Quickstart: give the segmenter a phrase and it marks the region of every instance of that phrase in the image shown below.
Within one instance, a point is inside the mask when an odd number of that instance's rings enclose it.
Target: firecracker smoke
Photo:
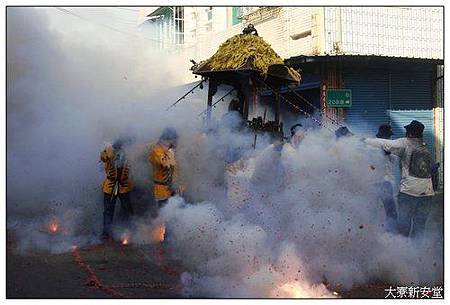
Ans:
[[[442,250],[434,245],[439,237],[430,231],[419,245],[406,238],[386,232],[384,211],[377,184],[384,176],[383,156],[379,150],[366,146],[357,136],[336,141],[334,134],[325,129],[309,129],[298,149],[289,149],[286,143],[281,151],[274,150],[268,137],[259,136],[256,148],[252,148],[254,133],[237,131],[238,118],[222,117],[226,102],[219,105],[214,127],[207,131],[198,115],[204,109],[206,90],[197,90],[173,109],[166,111],[167,106],[193,86],[182,86],[189,66],[188,57],[155,50],[148,41],[134,40],[83,24],[74,24],[68,35],[51,16],[50,9],[7,8],[7,75],[8,79],[7,128],[7,202],[8,228],[16,231],[19,250],[25,252],[36,249],[57,252],[70,251],[73,247],[100,242],[103,206],[101,184],[104,172],[99,159],[100,151],[120,135],[130,135],[135,139],[128,152],[137,189],[133,194],[138,216],[129,232],[117,227],[116,237],[126,246],[163,242],[173,245],[175,258],[180,259],[186,269],[181,278],[185,296],[240,297],[334,297],[332,286],[348,288],[375,280],[397,283],[431,285],[442,281]],[[180,135],[177,151],[181,181],[186,187],[184,198],[174,196],[157,216],[147,211],[152,210],[150,169],[146,157],[150,143],[154,143],[166,126],[175,126]],[[293,117],[286,126],[302,119]],[[240,159],[231,169],[229,164]],[[312,122],[303,121],[307,127]]]

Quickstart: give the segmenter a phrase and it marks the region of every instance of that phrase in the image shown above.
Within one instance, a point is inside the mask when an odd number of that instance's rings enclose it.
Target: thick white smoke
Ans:
[[[50,241],[45,231],[49,219],[55,218],[61,220],[61,229],[68,228],[74,233],[67,235],[65,244],[80,243],[80,238],[88,242],[96,238],[101,229],[103,165],[99,161],[99,155],[104,146],[119,136],[128,135],[135,137],[136,143],[132,153],[137,154],[144,151],[142,143],[154,142],[164,127],[173,125],[182,135],[192,133],[202,122],[196,115],[204,108],[204,91],[198,91],[171,111],[165,111],[166,107],[193,86],[178,86],[185,81],[189,65],[188,59],[165,53],[154,48],[154,42],[125,35],[91,23],[53,8],[11,8],[7,9],[7,167],[7,200],[8,226],[20,232],[19,247],[35,244],[58,251],[69,248],[60,246],[53,237]],[[135,168],[135,176],[142,180],[149,178],[147,161],[141,158],[142,169]],[[149,190],[151,185],[143,185],[147,181],[137,181],[144,191]]]
[[[442,281],[442,262],[441,249],[435,245],[436,237],[429,234],[421,244],[397,235],[386,233],[384,209],[379,197],[377,182],[382,181],[384,173],[383,154],[365,145],[355,137],[336,141],[327,131],[310,130],[298,149],[289,149],[288,143],[279,154],[271,148],[258,151],[244,162],[244,167],[234,174],[228,173],[228,196],[200,203],[187,203],[181,198],[173,198],[160,214],[160,221],[167,224],[175,255],[184,262],[189,272],[183,276],[187,295],[226,297],[329,297],[334,295],[322,284],[349,289],[355,285],[381,281],[385,283],[428,285],[436,284]]]
[[[327,130],[310,130],[298,149],[273,150],[267,137],[258,137],[256,150],[252,148],[254,135],[229,128],[235,123],[233,118],[220,119],[215,129],[205,133],[197,115],[204,107],[206,91],[198,92],[169,112],[164,109],[189,88],[176,88],[187,69],[186,57],[178,57],[152,49],[148,41],[135,40],[80,21],[71,23],[70,32],[51,18],[52,9],[9,8],[7,42],[8,53],[7,166],[7,199],[8,227],[15,231],[21,249],[47,249],[57,252],[69,250],[71,246],[97,242],[101,230],[103,205],[101,187],[103,168],[98,161],[101,148],[119,135],[126,134],[136,137],[136,143],[131,149],[134,175],[141,192],[133,195],[141,201],[151,203],[148,166],[145,156],[147,144],[156,140],[164,126],[174,126],[181,134],[177,152],[180,165],[180,180],[186,187],[185,198],[173,197],[155,222],[150,216],[137,221],[131,239],[135,243],[152,242],[148,232],[155,223],[165,222],[168,229],[168,243],[174,247],[174,255],[182,261],[187,272],[182,275],[186,296],[237,297],[303,297],[333,296],[323,283],[345,287],[379,280],[398,284],[424,283],[429,286],[442,280],[442,255],[432,235],[419,245],[405,238],[385,233],[384,212],[376,185],[384,176],[383,155],[377,150],[367,147],[355,137],[337,141]],[[49,236],[47,227],[54,219],[58,220],[62,234]],[[226,171],[226,164],[241,159],[234,171]]]

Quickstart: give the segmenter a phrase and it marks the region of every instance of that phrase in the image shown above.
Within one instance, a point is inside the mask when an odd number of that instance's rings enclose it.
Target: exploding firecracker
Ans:
[[[166,232],[165,225],[163,224],[158,224],[152,229],[151,234],[152,240],[159,242],[163,242],[165,238],[165,230]]]
[[[299,285],[292,283],[287,283],[279,287],[274,291],[272,293],[271,297],[292,298],[303,298],[307,297],[303,292],[301,287]]]
[[[121,237],[121,244],[124,246],[129,245],[130,241],[130,234],[128,232],[124,232]]]
[[[338,297],[338,293],[335,291],[331,292],[324,286],[310,287],[307,285],[303,285],[298,282],[288,282],[280,286],[272,292],[270,297],[279,298],[324,298],[322,297],[330,298],[334,298]]]
[[[60,225],[58,221],[57,220],[53,220],[49,223],[48,228],[49,233],[53,234],[57,234],[60,230]]]

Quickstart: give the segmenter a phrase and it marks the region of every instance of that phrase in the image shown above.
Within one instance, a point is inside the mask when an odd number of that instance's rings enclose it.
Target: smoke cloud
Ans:
[[[435,243],[438,237],[429,232],[422,244],[385,231],[384,210],[377,185],[384,175],[383,154],[365,145],[357,138],[350,138],[337,141],[326,131],[310,130],[298,149],[290,149],[287,143],[279,154],[270,147],[257,151],[246,161],[243,169],[235,174],[228,172],[228,196],[203,203],[187,203],[181,198],[172,198],[167,206],[162,209],[159,221],[166,223],[171,233],[170,240],[176,250],[174,255],[184,262],[189,272],[183,276],[187,295],[226,297],[331,297],[335,296],[323,284],[346,289],[372,282],[426,285],[438,284],[442,279],[442,258],[440,250]]]
[[[69,251],[72,246],[99,242],[103,207],[101,185],[104,173],[98,157],[101,149],[121,134],[132,135],[136,141],[129,149],[133,174],[138,186],[133,198],[142,205],[142,215],[130,233],[132,242],[142,244],[154,242],[149,233],[156,224],[163,223],[167,226],[167,242],[176,249],[172,255],[181,260],[186,271],[181,278],[186,296],[233,297],[333,297],[329,287],[349,287],[375,281],[409,285],[413,283],[430,285],[443,282],[441,249],[435,246],[438,237],[431,233],[419,244],[400,236],[386,233],[384,213],[377,184],[384,176],[383,156],[378,150],[365,146],[356,136],[336,141],[334,135],[325,130],[311,128],[297,150],[285,144],[280,152],[275,150],[267,136],[258,136],[256,148],[252,147],[254,134],[237,130],[238,120],[231,115],[223,117],[217,111],[215,128],[206,132],[198,115],[204,108],[206,91],[197,91],[170,112],[164,109],[190,87],[182,86],[189,71],[186,57],[157,51],[147,40],[131,39],[80,21],[71,23],[70,31],[54,18],[52,9],[7,8],[7,67],[8,71],[7,136],[7,205],[8,227],[16,232],[20,250],[43,249],[55,252]],[[181,137],[177,149],[181,182],[187,187],[184,197],[172,197],[156,218],[145,211],[152,210],[150,171],[145,155],[149,143],[154,142],[166,125],[176,127]],[[48,226],[57,219],[62,234],[48,234]],[[233,170],[228,165],[238,160]],[[314,125],[306,120],[304,126]]]
[[[134,136],[136,145],[130,149],[130,156],[144,151],[144,145],[155,141],[164,127],[168,125],[179,129],[181,135],[192,133],[202,122],[197,116],[204,106],[203,92],[195,92],[189,99],[170,111],[165,111],[168,105],[187,91],[190,86],[180,86],[186,78],[188,60],[156,50],[152,41],[127,36],[98,26],[51,8],[7,8],[7,76],[8,80],[7,105],[7,202],[8,224],[10,228],[23,228],[31,233],[23,234],[38,244],[41,236],[45,245],[46,236],[35,232],[47,226],[48,217],[62,219],[68,214],[73,215],[72,223],[61,223],[62,228],[71,226],[71,231],[76,232],[74,241],[80,241],[77,234],[97,236],[101,229],[102,198],[101,183],[104,176],[103,166],[99,161],[100,150],[121,135]],[[145,184],[149,177],[147,160],[136,159],[142,166],[135,168],[139,186]],[[150,189],[150,185],[144,185],[144,191]]]

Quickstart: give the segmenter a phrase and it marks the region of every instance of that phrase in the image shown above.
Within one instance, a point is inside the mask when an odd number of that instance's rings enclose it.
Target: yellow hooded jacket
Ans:
[[[159,143],[153,145],[149,154],[148,160],[151,164],[153,168],[153,179],[154,184],[153,188],[154,196],[156,201],[165,200],[172,196],[174,193],[173,186],[176,176],[176,165],[177,167],[174,151],[170,149]]]
[[[101,152],[100,158],[104,165],[106,177],[103,182],[102,188],[103,192],[108,194],[112,194],[114,187],[116,181],[118,177],[118,171],[114,164],[115,155],[112,147],[108,147]],[[118,193],[123,194],[128,193],[132,191],[134,187],[134,183],[130,178],[128,161],[127,163],[126,161],[120,177]]]

